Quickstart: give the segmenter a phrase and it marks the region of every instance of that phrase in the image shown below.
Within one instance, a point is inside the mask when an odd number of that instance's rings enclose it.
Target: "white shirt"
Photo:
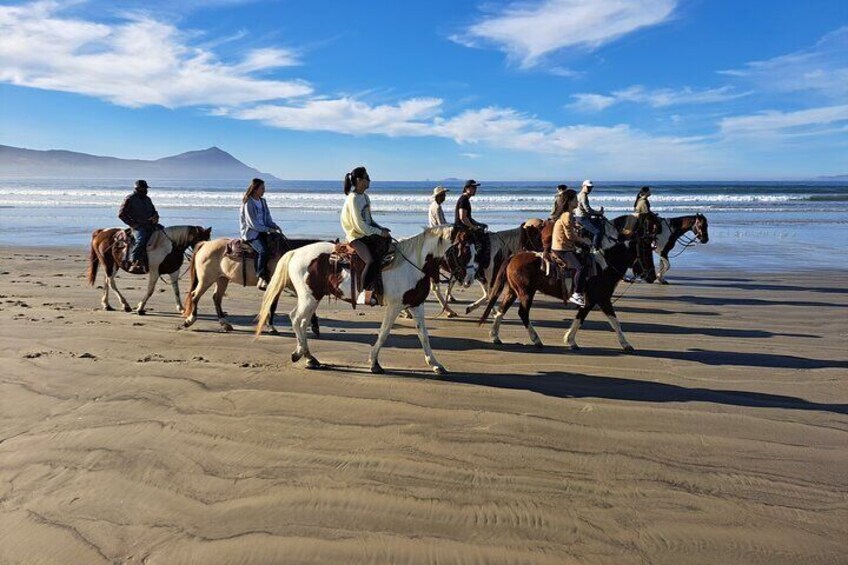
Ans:
[[[430,204],[428,218],[428,226],[433,227],[442,225],[446,224],[446,220],[441,204],[433,200],[434,201]]]

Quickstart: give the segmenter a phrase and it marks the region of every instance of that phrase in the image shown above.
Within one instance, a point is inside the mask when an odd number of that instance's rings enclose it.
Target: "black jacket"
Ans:
[[[125,198],[118,215],[119,219],[132,228],[149,224],[153,224],[151,217],[157,214],[156,210],[150,198],[146,195],[141,195],[136,191]]]

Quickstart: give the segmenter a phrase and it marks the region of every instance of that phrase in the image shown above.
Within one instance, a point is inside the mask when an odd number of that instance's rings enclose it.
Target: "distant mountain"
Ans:
[[[820,176],[819,175],[818,180],[838,181],[848,181],[848,174],[838,174],[840,175],[824,176]]]
[[[254,177],[277,181],[281,180],[270,174],[261,172],[243,163],[225,151],[217,147],[188,152],[155,160],[122,159],[61,150],[40,151],[0,145],[0,178],[10,179],[15,178],[109,179],[126,178],[131,180],[142,178],[148,180],[167,179],[238,180],[247,182]]]

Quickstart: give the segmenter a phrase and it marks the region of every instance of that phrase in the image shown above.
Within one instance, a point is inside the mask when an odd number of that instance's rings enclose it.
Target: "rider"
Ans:
[[[563,203],[565,210],[555,222],[551,250],[564,264],[574,271],[573,277],[574,285],[573,292],[568,301],[581,307],[585,306],[584,291],[586,280],[584,267],[582,262],[576,253],[576,243],[582,243],[589,244],[588,240],[580,236],[573,212],[577,207],[577,193],[573,190],[568,189],[563,192]]]
[[[435,227],[447,224],[442,206],[442,203],[445,201],[448,190],[440,185],[433,189],[433,202],[430,204],[428,216],[428,227]]]
[[[128,269],[131,272],[142,272],[144,268],[143,262],[148,241],[157,227],[159,220],[158,214],[151,200],[147,194],[149,188],[146,181],[140,179],[135,182],[134,192],[126,197],[118,214],[119,219],[132,229],[135,242],[130,254],[131,264]]]
[[[266,190],[264,181],[258,178],[254,178],[243,196],[239,217],[241,239],[249,244],[257,253],[256,271],[258,280],[257,287],[261,290],[265,290],[269,281],[267,266],[270,254],[268,237],[274,232],[282,233],[281,229],[273,220],[268,206],[264,196]]]
[[[454,227],[459,230],[465,230],[470,232],[472,240],[478,248],[479,269],[478,274],[482,278],[489,263],[490,245],[489,239],[485,233],[488,227],[487,224],[481,223],[473,219],[470,198],[474,197],[480,184],[471,179],[466,181],[462,193],[457,200],[455,211]]]
[[[559,218],[565,210],[565,193],[568,189],[567,185],[563,184],[557,185],[557,191],[554,204],[550,216],[551,219],[555,220]]]
[[[634,203],[634,213],[638,216],[651,213],[651,208],[649,200],[648,200],[651,195],[651,190],[649,186],[642,186]]]
[[[379,225],[372,219],[370,199],[366,193],[370,185],[370,178],[365,167],[359,166],[345,176],[344,185],[344,191],[346,199],[341,212],[341,224],[348,242],[365,264],[361,277],[359,286],[361,290],[356,303],[374,306],[378,303],[373,293],[374,271],[380,267],[374,267],[375,255],[382,255],[387,248],[390,236],[390,230]]]
[[[604,231],[603,226],[596,223],[596,216],[601,216],[605,213],[603,206],[598,210],[593,209],[589,202],[589,195],[592,191],[593,187],[592,181],[587,179],[583,181],[580,193],[577,196],[577,206],[574,212],[574,215],[582,227],[593,235],[592,247],[595,252],[601,252]]]

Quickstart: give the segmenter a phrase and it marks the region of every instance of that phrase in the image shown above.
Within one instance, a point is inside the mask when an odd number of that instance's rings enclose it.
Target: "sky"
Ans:
[[[453,177],[492,180],[545,180],[589,178],[624,180],[794,179],[848,173],[848,1],[817,0],[813,3],[778,0],[564,0],[387,2],[383,1],[115,0],[0,1],[0,144],[37,149],[62,149],[127,158],[151,159],[217,145],[253,167],[285,179],[334,179],[363,163],[375,180],[420,180]]]

